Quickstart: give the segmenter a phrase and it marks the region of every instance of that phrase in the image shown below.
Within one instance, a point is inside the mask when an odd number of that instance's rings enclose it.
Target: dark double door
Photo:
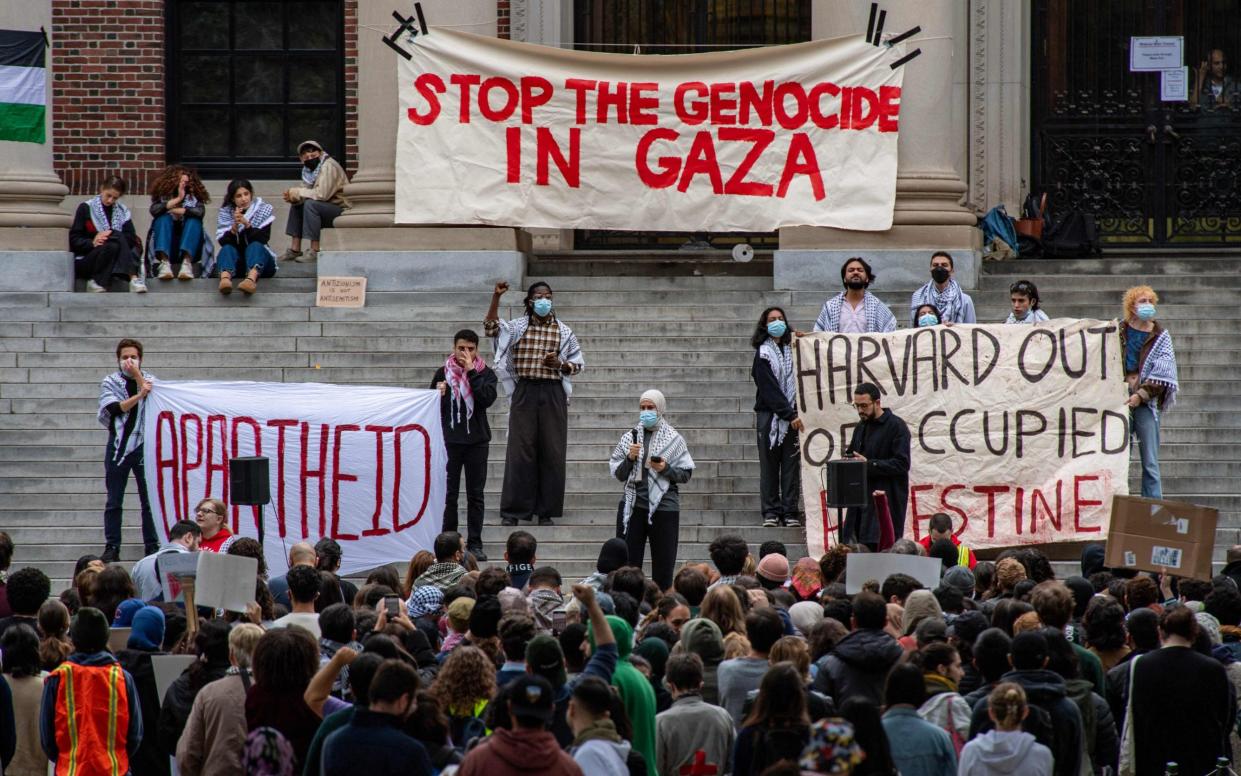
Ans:
[[[1096,217],[1106,243],[1131,246],[1220,245],[1241,240],[1241,96],[1201,106],[1194,99],[1199,66],[1219,50],[1227,62],[1225,92],[1232,88],[1234,74],[1241,66],[1241,0],[1114,0],[1087,4],[1070,0],[1036,0],[1034,5],[1032,75],[1032,191],[1047,191],[1052,212],[1082,211]],[[1190,65],[1189,102],[1163,102],[1159,73],[1129,72],[1130,37],[1161,35],[1184,37],[1184,64]]]

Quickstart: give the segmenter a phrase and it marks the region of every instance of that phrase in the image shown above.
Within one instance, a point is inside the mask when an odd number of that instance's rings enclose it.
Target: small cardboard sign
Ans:
[[[195,552],[179,553],[168,552],[159,556],[156,561],[163,591],[164,600],[168,602],[184,602],[184,596],[181,589],[180,578],[196,576],[199,553]]]
[[[366,277],[319,277],[316,298],[316,307],[360,308],[365,307]]]
[[[108,643],[108,650],[114,653],[127,648],[128,639],[131,632],[131,628],[125,627],[111,627],[109,632]]]
[[[1105,563],[1109,567],[1158,572],[1165,568],[1178,576],[1209,580],[1212,575],[1212,557],[1218,514],[1216,509],[1186,503],[1118,495],[1113,497]]]
[[[255,598],[257,578],[257,559],[238,555],[210,553],[200,553],[196,583],[195,603],[201,606],[242,613],[246,611],[247,604]]]
[[[885,579],[893,574],[902,573],[917,579],[925,588],[933,590],[939,585],[943,561],[938,558],[889,553],[849,553],[846,560],[846,593],[851,595],[861,592],[865,583],[873,579],[882,584]]]
[[[196,661],[196,655],[152,655],[151,660],[156,687],[158,701],[160,706],[171,684],[191,665]]]

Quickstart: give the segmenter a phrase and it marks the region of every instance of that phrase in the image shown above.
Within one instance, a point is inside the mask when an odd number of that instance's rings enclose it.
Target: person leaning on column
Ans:
[[[497,282],[484,323],[485,334],[492,339],[495,371],[510,398],[505,474],[501,499],[502,525],[510,526],[538,515],[540,525],[548,525],[563,513],[567,443],[567,405],[572,392],[572,377],[585,368],[581,350],[574,332],[553,313],[553,291],[545,281],[530,285],[524,303],[524,316],[510,320],[500,320],[498,310],[501,297],[510,288],[507,282]]]

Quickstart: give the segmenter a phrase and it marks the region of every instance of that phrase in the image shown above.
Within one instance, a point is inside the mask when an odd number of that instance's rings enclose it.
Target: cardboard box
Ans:
[[[1158,572],[1165,568],[1176,576],[1210,580],[1212,576],[1212,558],[1218,514],[1216,509],[1180,502],[1116,495],[1113,499],[1105,559],[1108,567]]]

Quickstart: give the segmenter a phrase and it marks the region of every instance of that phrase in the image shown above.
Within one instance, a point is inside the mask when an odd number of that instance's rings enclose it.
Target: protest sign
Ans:
[[[409,45],[410,58],[396,57],[399,103],[396,161],[396,222],[418,224],[479,224],[563,228],[698,231],[767,231],[790,225],[817,225],[859,230],[889,230],[894,209],[902,68],[892,66],[904,55],[904,44],[875,47],[859,36],[736,51],[668,56],[589,52],[533,45],[434,27]]]
[[[197,660],[196,655],[168,655],[151,655],[151,661],[155,682],[158,702],[161,706],[167,692],[173,682]]]
[[[1121,568],[1153,572],[1167,571],[1178,576],[1210,580],[1213,572],[1212,558],[1218,519],[1218,509],[1192,504],[1131,496],[1117,496],[1112,499],[1110,529],[1107,537],[1105,562],[1109,568]]]
[[[891,553],[877,553],[851,552],[846,557],[846,593],[852,595],[861,592],[864,584],[870,580],[876,580],[882,585],[883,581],[893,574],[902,573],[917,579],[926,588],[932,590],[939,586],[943,562],[941,559]]]
[[[108,646],[108,650],[113,653],[127,648],[128,639],[132,629],[128,627],[113,627],[109,629]]]
[[[243,556],[206,552],[200,553],[196,583],[195,602],[201,606],[245,613],[247,604],[255,600],[258,565],[257,559]]]
[[[391,562],[405,562],[420,549],[430,549],[442,523],[447,463],[440,424],[440,398],[437,391],[371,386],[344,386],[310,383],[194,382],[156,382],[147,402],[145,417],[145,472],[155,523],[166,533],[177,520],[193,519],[191,511],[199,500],[210,496],[229,502],[229,459],[244,456],[268,457],[272,500],[264,509],[266,557],[272,574],[282,573],[291,544],[330,536],[345,547],[341,574],[355,573]],[[259,506],[230,506],[227,523],[235,534],[258,537]]]
[[[164,602],[185,602],[180,579],[197,576],[198,553],[167,552],[158,556],[156,560],[156,566],[160,578]]]
[[[852,406],[854,388],[863,381],[880,387],[882,405],[907,423],[912,437],[909,500],[904,522],[906,537],[922,539],[931,515],[942,511],[952,518],[961,542],[975,548],[1105,539],[1112,495],[1128,493],[1129,420],[1116,321],[1061,319],[1034,326],[976,325],[939,326],[875,334],[815,333],[794,342],[798,412],[806,427],[800,438],[808,549],[815,557],[838,540],[837,510],[827,508],[823,472],[827,460],[840,457],[860,419]]]
[[[319,307],[361,308],[365,306],[366,277],[338,277],[320,276],[318,280],[315,305]]]

